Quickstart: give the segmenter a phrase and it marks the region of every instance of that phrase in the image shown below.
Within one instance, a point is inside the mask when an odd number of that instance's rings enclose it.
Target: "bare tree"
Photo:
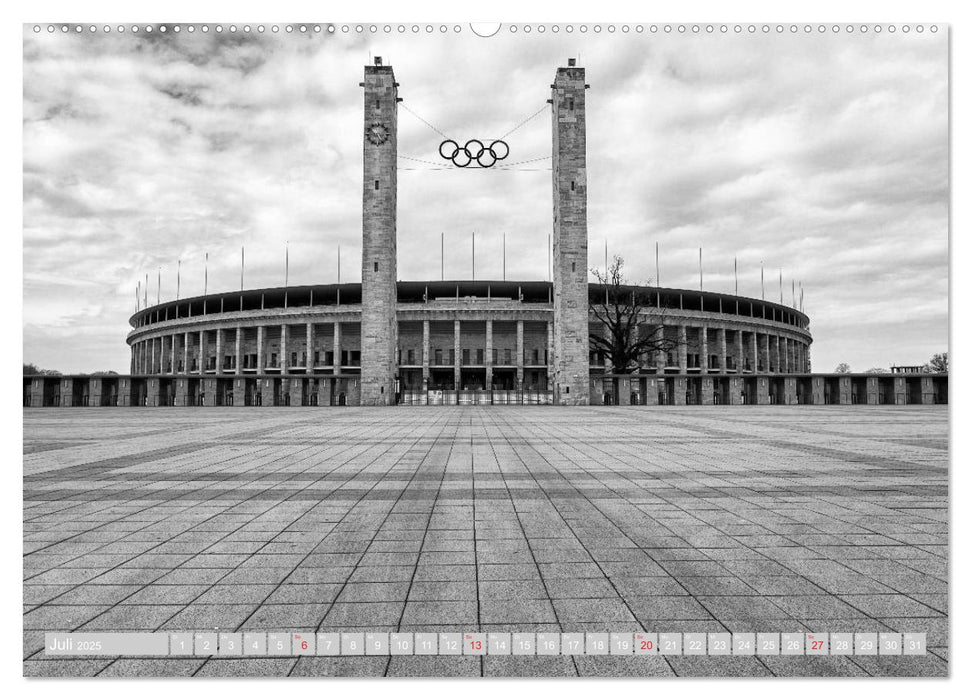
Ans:
[[[56,370],[42,369],[32,363],[23,363],[23,371],[24,375],[45,375],[58,376],[62,373]]]
[[[924,367],[924,371],[935,373],[948,373],[949,370],[948,355],[947,351],[942,353],[936,353]]]
[[[838,364],[834,371],[834,373],[842,374],[846,374],[851,372],[850,364],[843,362]]]
[[[680,341],[664,337],[661,319],[649,332],[640,327],[641,312],[650,306],[649,292],[643,287],[631,285],[624,274],[624,259],[616,255],[606,271],[592,270],[599,284],[604,297],[590,301],[590,311],[603,325],[605,332],[603,338],[598,334],[590,334],[590,348],[602,352],[609,360],[614,372],[622,374],[634,373],[641,368],[641,356],[661,351],[666,354],[679,346]]]

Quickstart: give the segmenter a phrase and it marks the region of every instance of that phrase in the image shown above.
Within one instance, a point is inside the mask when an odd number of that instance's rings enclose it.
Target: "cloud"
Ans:
[[[481,39],[468,35],[356,35],[130,34],[35,35],[28,31],[24,45],[24,354],[26,360],[67,371],[128,368],[125,336],[136,284],[148,274],[151,300],[162,267],[162,299],[174,297],[176,261],[182,259],[181,294],[202,293],[205,252],[209,252],[209,290],[239,285],[239,249],[246,245],[246,286],[282,286],[285,240],[290,242],[291,283],[333,282],[341,245],[343,280],[359,279],[361,170],[361,89],[363,66],[375,54],[394,66],[403,102],[399,114],[399,155],[398,185],[399,275],[404,279],[438,278],[440,235],[446,234],[446,277],[471,277],[471,233],[476,232],[476,278],[502,276],[502,235],[506,236],[507,278],[545,279],[551,222],[550,115],[543,109],[555,68],[576,54],[587,69],[590,266],[602,265],[603,245],[624,256],[636,281],[653,279],[655,243],[661,247],[661,283],[673,287],[697,287],[697,248],[704,246],[705,289],[733,292],[737,257],[740,294],[761,296],[760,262],[764,261],[769,299],[778,293],[778,269],[783,268],[785,300],[791,302],[791,280],[802,280],[814,335],[814,366],[826,370],[842,360],[859,367],[920,362],[947,345],[948,195],[947,37],[943,35],[795,35],[722,36],[510,34]],[[507,137],[515,166],[487,171],[436,170],[439,130],[458,140],[499,137],[536,114]]]

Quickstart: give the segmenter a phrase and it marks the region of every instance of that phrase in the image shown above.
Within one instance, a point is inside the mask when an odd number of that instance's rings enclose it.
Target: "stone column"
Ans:
[[[492,389],[493,383],[493,321],[490,319],[486,321],[485,348],[485,388],[487,391]]]
[[[825,393],[824,378],[819,376],[815,376],[811,378],[811,403],[814,405],[821,405],[825,404]]]
[[[784,337],[780,339],[782,343],[782,348],[780,353],[781,357],[781,370],[784,374],[789,372],[789,339]]]
[[[751,334],[751,354],[752,368],[753,372],[758,372],[758,337],[757,333],[753,331]]]
[[[391,66],[382,65],[380,57],[374,57],[374,65],[365,67],[364,90],[363,130],[358,133],[363,142],[362,267],[360,340],[360,375],[354,381],[360,392],[360,406],[393,405],[395,397],[395,379],[398,374],[398,346],[396,309],[397,291],[397,103],[397,84]]]
[[[261,325],[257,327],[257,374],[263,374],[265,370],[265,355],[264,351],[265,335],[265,326]]]
[[[654,377],[649,377],[644,380],[645,391],[646,389],[643,399],[644,405],[658,405],[658,389],[659,379]],[[602,396],[602,388],[600,392]]]
[[[223,356],[224,334],[224,329],[220,328],[216,332],[216,371],[217,375],[223,374],[223,369],[224,361]]]
[[[589,403],[589,320],[587,254],[587,175],[586,152],[585,70],[571,58],[567,67],[559,67],[551,87],[553,204],[553,245],[552,250],[553,284],[553,336],[548,343],[548,387],[556,386],[554,401],[561,404],[584,405]]]
[[[784,391],[783,402],[787,405],[793,405],[798,403],[797,390],[797,381],[795,377],[788,377],[784,379]]]
[[[150,346],[150,356],[149,374],[155,374],[156,354],[156,349],[155,351],[156,343],[154,338],[149,340]]]
[[[314,351],[315,339],[314,335],[315,327],[313,323],[309,322],[306,326],[306,363],[305,365],[307,374],[312,374],[314,365]]]
[[[235,369],[234,373],[238,375],[242,374],[243,362],[243,358],[242,356],[244,347],[243,342],[243,337],[244,331],[241,326],[237,326],[235,338]],[[245,405],[241,398],[239,404],[237,405]],[[236,399],[234,395],[234,404],[236,403]],[[244,395],[240,392],[240,398]]]
[[[517,321],[516,352],[516,388],[522,391],[524,378],[524,321]]]
[[[333,353],[334,357],[333,362],[333,371],[335,375],[339,375],[342,367],[341,356],[341,326],[339,320],[333,323]]]
[[[203,406],[210,407],[216,406],[217,390],[217,379],[206,377],[200,383],[203,389],[205,396],[204,394]]]
[[[624,406],[630,406],[631,382],[629,376],[620,376],[617,381],[617,405]]]
[[[744,356],[743,333],[741,330],[736,330],[735,344],[736,346],[736,357],[737,371],[740,375],[744,370]]]
[[[687,327],[682,323],[678,328],[678,350],[679,372],[684,375],[687,371]]]
[[[177,334],[173,334],[170,338],[170,356],[171,374],[174,375],[178,374],[177,352],[178,336]]]
[[[207,352],[205,330],[199,332],[198,364],[199,368],[199,374],[203,375],[205,371],[205,365]]]
[[[160,380],[157,378],[152,378],[145,381],[146,389],[146,396],[145,405],[155,407],[159,405],[160,387]],[[63,391],[62,393],[62,405],[70,405],[68,404],[64,404],[64,398],[70,399],[70,391],[65,398]]]
[[[189,358],[190,335],[188,331],[184,333],[183,346],[183,374],[188,376],[190,369]]]
[[[840,376],[838,382],[838,401],[840,405],[850,405],[852,401],[851,379],[847,376]]]
[[[700,343],[700,370],[702,374],[708,374],[708,351],[707,326],[702,325],[699,329]]]
[[[744,379],[739,375],[728,377],[729,387],[729,405],[738,405],[742,404],[742,395]]]
[[[546,361],[547,367],[547,390],[553,390],[555,373],[555,343],[553,323],[548,320],[547,327]],[[575,363],[559,363],[561,367],[561,380],[564,386],[576,386],[574,378],[569,372],[569,366],[575,369],[579,366]],[[589,402],[589,366],[587,357],[585,380],[586,384],[583,388],[584,399],[578,403],[585,404]],[[564,402],[570,405],[579,405],[573,400]]]
[[[866,382],[866,403],[870,405],[875,405],[879,403],[879,379],[876,377],[867,377]]]
[[[670,380],[674,382],[674,405],[686,405],[687,393],[687,378],[683,373],[679,376],[675,377]]]
[[[287,324],[281,324],[280,358],[280,368],[281,374],[287,373],[289,368],[288,343],[288,337],[289,333]]]
[[[461,389],[461,363],[462,359],[461,354],[461,322],[458,320],[454,320],[454,332],[453,343],[454,355],[453,376],[454,386],[456,390]]]
[[[770,402],[768,380],[766,377],[759,377],[756,381],[756,403],[759,405],[768,405]]]
[[[765,373],[770,371],[770,353],[769,346],[770,336],[764,333],[760,335],[761,342],[760,357]]]
[[[898,405],[907,404],[907,396],[906,377],[893,377],[894,404]]]
[[[290,397],[289,401],[289,405],[293,407],[303,406],[303,385],[304,379],[299,377],[292,377],[289,381],[289,385],[288,392]]]
[[[728,355],[727,350],[727,334],[726,329],[722,327],[717,330],[717,337],[719,360],[720,365],[719,370],[721,373],[725,373],[727,369],[727,359]]]
[[[658,374],[663,374],[664,369],[667,365],[667,353],[663,349],[659,348],[655,350],[655,363]],[[663,323],[658,326],[656,333],[656,336],[659,341],[663,341],[665,338],[665,331]]]
[[[422,378],[423,388],[427,390],[430,380],[430,321],[425,319],[422,323]]]

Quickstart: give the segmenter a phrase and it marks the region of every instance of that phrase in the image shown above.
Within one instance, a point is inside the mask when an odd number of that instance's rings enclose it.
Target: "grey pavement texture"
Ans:
[[[732,407],[466,407],[255,409],[31,409],[24,412],[24,674],[31,676],[349,676],[700,676],[783,676],[948,675],[948,407],[926,406]],[[45,658],[42,633],[52,631],[374,631],[927,632],[928,655],[920,657],[607,657],[83,658]]]

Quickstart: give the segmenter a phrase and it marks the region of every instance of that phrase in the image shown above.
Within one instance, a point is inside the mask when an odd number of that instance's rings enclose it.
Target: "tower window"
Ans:
[[[374,188],[375,190],[379,190],[379,180],[375,180],[374,183]]]
[[[576,273],[576,264],[574,261],[572,264],[572,272]]]
[[[569,110],[574,110],[574,100],[575,99],[571,98],[569,100]]]
[[[571,181],[571,191],[575,191],[575,181]]]
[[[376,109],[380,110],[381,106],[381,104],[380,99],[376,99]]]
[[[377,272],[378,272],[379,268],[379,264],[376,260],[374,263],[374,271]]]

